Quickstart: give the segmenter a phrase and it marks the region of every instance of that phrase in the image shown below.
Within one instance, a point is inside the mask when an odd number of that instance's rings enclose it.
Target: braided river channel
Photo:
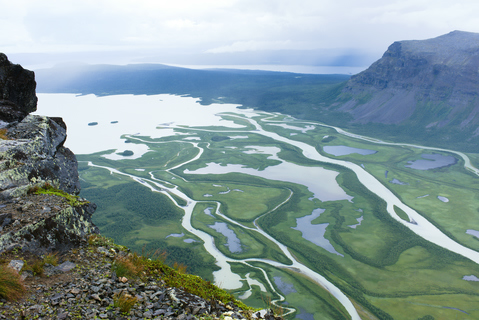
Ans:
[[[68,128],[66,145],[76,154],[86,155],[109,150],[103,157],[120,162],[132,161],[146,156],[150,150],[149,145],[175,141],[197,150],[196,154],[179,164],[161,169],[185,183],[191,175],[212,175],[236,173],[267,179],[303,185],[312,193],[311,200],[315,199],[322,202],[337,201],[355,202],[355,198],[347,193],[336,180],[339,172],[319,166],[305,166],[288,161],[280,157],[281,148],[272,146],[261,146],[252,141],[243,153],[254,155],[266,155],[269,165],[259,169],[242,164],[230,164],[206,162],[201,166],[189,169],[188,165],[201,159],[206,149],[212,148],[210,141],[202,141],[199,133],[216,133],[227,137],[234,151],[236,138],[244,142],[254,136],[263,136],[284,145],[290,145],[301,150],[302,156],[310,160],[342,167],[352,171],[363,186],[386,202],[388,215],[424,239],[467,258],[479,265],[479,252],[464,246],[447,236],[427,219],[403,202],[397,195],[359,164],[327,156],[326,152],[321,153],[313,146],[298,138],[308,131],[324,125],[318,123],[299,121],[286,116],[247,109],[241,109],[236,105],[226,104],[200,105],[197,99],[170,95],[137,96],[123,95],[96,97],[92,95],[78,96],[71,94],[39,94],[39,104],[37,114],[63,117]],[[273,279],[255,263],[266,264],[276,268],[287,269],[306,277],[326,290],[339,301],[352,319],[361,319],[357,308],[346,294],[322,275],[298,260],[288,247],[266,232],[259,226],[257,217],[253,224],[245,224],[224,214],[221,202],[208,200],[208,194],[194,199],[188,195],[172,180],[160,180],[152,171],[149,178],[90,161],[89,166],[106,170],[113,174],[128,178],[152,190],[167,195],[173,203],[185,212],[180,225],[188,232],[201,239],[207,252],[214,257],[219,270],[213,272],[215,283],[226,289],[233,290],[241,288],[246,281],[250,291],[253,286],[267,286],[280,297],[274,304],[285,300],[285,294],[274,289]],[[240,259],[225,255],[218,249],[214,238],[209,234],[192,226],[192,215],[197,204],[216,202],[216,208],[210,207],[206,213],[224,221],[216,224],[214,228],[228,237],[230,251],[241,250],[241,245],[233,235],[227,236],[228,226],[256,233],[272,242],[293,263],[287,264],[269,259],[253,258]],[[328,224],[323,224],[323,232],[319,229],[309,230],[301,225],[309,225],[325,210],[317,209],[303,214],[304,218],[298,218],[296,230],[302,231],[303,237],[332,254],[342,256],[323,235]],[[231,263],[239,263],[263,273],[266,283],[232,272]],[[460,157],[471,172],[478,174],[465,154],[459,152],[416,146],[424,149],[449,152]],[[348,135],[357,139],[384,145],[389,143],[348,133],[338,128],[331,127],[340,135]],[[274,214],[275,210],[289,201],[294,192],[290,189],[291,194],[275,207],[264,214]],[[408,221],[398,216],[395,207],[408,215]],[[277,133],[273,127],[289,132],[289,135]],[[286,314],[295,310],[284,304]],[[125,149],[132,151],[132,155],[122,154]],[[245,297],[250,294],[247,290],[241,294]],[[223,192],[243,192],[229,189]],[[171,234],[179,238],[184,234]],[[360,226],[362,218],[358,220]]]

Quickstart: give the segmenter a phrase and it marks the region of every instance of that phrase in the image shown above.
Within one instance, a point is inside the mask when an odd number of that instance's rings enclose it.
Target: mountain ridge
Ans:
[[[421,124],[426,131],[432,128],[440,129],[447,126],[454,126],[465,133],[474,137],[479,135],[479,34],[459,31],[452,32],[429,40],[411,40],[395,42],[387,49],[382,58],[375,62],[366,70],[354,76],[349,80],[333,106],[354,116],[353,122],[363,124],[369,123],[400,124],[421,120]],[[426,116],[420,112],[431,103],[437,110],[436,114],[430,113],[431,121],[417,118]]]

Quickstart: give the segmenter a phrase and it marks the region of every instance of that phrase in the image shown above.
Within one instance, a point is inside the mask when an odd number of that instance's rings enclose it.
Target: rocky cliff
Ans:
[[[66,124],[60,119],[28,114],[36,110],[37,99],[35,92],[36,85],[33,72],[24,69],[19,65],[11,64],[5,55],[0,53],[0,224],[0,253],[15,248],[38,253],[55,251],[60,252],[67,250],[85,240],[86,235],[97,231],[96,227],[91,222],[91,216],[95,209],[95,205],[84,201],[78,201],[75,206],[65,200],[65,195],[78,195],[80,188],[76,158],[71,151],[63,146],[66,139]],[[56,191],[46,195],[39,195],[32,192],[47,186]]]
[[[374,123],[403,126],[405,130],[414,127],[416,133],[420,129],[425,133],[437,135],[441,139],[453,141],[458,138],[457,134],[461,134],[462,139],[468,140],[479,137],[479,34],[459,31],[455,31],[433,39],[402,41],[393,43],[384,54],[382,58],[374,63],[366,70],[352,77],[342,91],[333,107],[336,110],[347,112],[353,116],[353,123],[361,124]]]
[[[36,109],[35,82],[33,73],[9,62],[5,55],[0,54],[0,146],[0,319],[173,319],[190,320],[207,317],[211,319],[252,319],[283,320],[270,310],[263,310],[255,314],[233,296],[196,276],[177,271],[155,258],[151,259],[130,253],[128,249],[96,234],[98,230],[90,221],[96,205],[76,196],[80,190],[76,159],[72,152],[63,146],[66,138],[66,124],[60,119],[28,114]]]

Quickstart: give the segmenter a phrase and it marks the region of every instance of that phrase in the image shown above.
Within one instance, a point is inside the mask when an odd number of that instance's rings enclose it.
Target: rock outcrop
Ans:
[[[64,144],[66,137],[66,126],[62,119],[28,114],[36,109],[35,82],[33,73],[9,62],[5,55],[0,54],[0,126],[1,130],[0,151],[0,252],[17,247],[23,250],[38,253],[55,251],[63,252],[85,241],[87,235],[98,230],[90,221],[96,206],[85,201],[73,205],[60,195],[35,195],[30,192],[48,185],[72,195],[78,194],[80,190],[77,161],[74,155]]]
[[[36,85],[33,72],[23,69],[20,65],[12,64],[4,53],[0,53],[0,120],[4,122],[20,121],[31,112],[36,111],[37,99],[35,91]]]

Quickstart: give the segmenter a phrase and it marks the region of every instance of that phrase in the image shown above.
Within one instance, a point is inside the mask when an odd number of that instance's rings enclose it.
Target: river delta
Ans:
[[[189,246],[215,262],[216,270],[212,274],[215,283],[252,303],[267,295],[272,303],[282,307],[286,316],[316,319],[389,319],[414,319],[429,315],[439,318],[460,313],[474,319],[479,313],[474,307],[478,302],[479,288],[474,277],[479,277],[478,222],[470,222],[477,210],[478,171],[470,163],[466,154],[453,151],[386,142],[345,132],[339,128],[249,109],[238,109],[236,105],[216,104],[202,107],[195,98],[166,95],[150,96],[123,95],[100,97],[63,94],[39,94],[39,114],[63,116],[68,128],[67,146],[78,155],[83,165],[81,177],[90,190],[133,181],[152,191],[165,195],[184,215],[179,221],[170,221],[164,226],[153,226],[143,222],[140,229],[127,231],[125,238],[140,244],[160,238],[175,246]],[[112,215],[100,205],[97,215]],[[100,229],[114,223],[102,219]],[[460,218],[450,215],[456,211],[463,212]],[[335,137],[323,143],[324,137]],[[429,293],[427,287],[438,288]]]

